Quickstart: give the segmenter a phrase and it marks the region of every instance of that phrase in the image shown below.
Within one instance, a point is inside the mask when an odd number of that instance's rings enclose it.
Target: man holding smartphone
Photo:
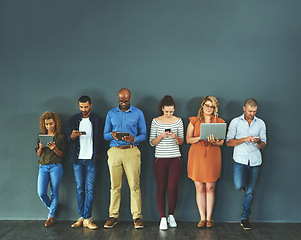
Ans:
[[[234,147],[233,160],[234,158],[234,167],[233,172],[235,189],[243,190],[245,194],[242,205],[241,226],[245,229],[251,229],[252,227],[249,221],[249,217],[251,213],[251,206],[253,198],[253,193],[262,162],[262,158],[260,150],[265,148],[267,142],[266,133],[266,127],[264,121],[256,117],[255,115],[257,111],[257,103],[255,99],[250,98],[245,101],[243,108],[244,114],[232,120],[229,126],[226,141],[226,145],[229,147]]]
[[[119,215],[119,211],[121,195],[122,180],[123,172],[125,172],[131,192],[131,212],[135,228],[139,229],[144,227],[142,220],[141,209],[140,173],[140,167],[141,163],[140,156],[140,151],[138,148],[139,143],[145,140],[147,135],[146,130],[146,125],[144,116],[141,110],[135,107],[130,105],[131,93],[129,89],[123,88],[118,93],[119,106],[110,110],[107,115],[106,118],[104,130],[104,138],[106,141],[110,141],[110,148],[107,152],[108,156],[108,164],[110,173],[111,185],[111,192],[109,212],[109,220],[105,223],[104,228],[112,228],[117,222]],[[122,137],[122,140],[118,140],[116,133],[130,133]]]
[[[94,198],[94,191],[96,172],[96,161],[99,157],[101,138],[101,125],[100,118],[95,114],[91,112],[92,105],[90,97],[86,96],[82,96],[79,100],[79,106],[80,112],[70,118],[69,123],[68,141],[70,141],[72,145],[72,152],[71,161],[73,164],[74,174],[76,182],[78,209],[80,217],[71,227],[75,228],[83,226],[92,229],[96,229],[99,227],[92,221],[92,209]]]

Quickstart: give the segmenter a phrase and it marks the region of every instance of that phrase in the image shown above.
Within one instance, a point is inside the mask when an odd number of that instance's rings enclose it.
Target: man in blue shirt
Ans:
[[[147,136],[145,119],[142,111],[135,107],[130,105],[131,93],[129,89],[123,88],[118,92],[119,106],[110,110],[107,115],[104,130],[104,138],[106,141],[110,141],[110,148],[107,153],[108,155],[108,164],[110,173],[111,185],[111,192],[109,212],[109,220],[105,223],[104,228],[112,228],[117,222],[119,215],[119,211],[121,195],[122,179],[123,172],[125,172],[131,192],[131,211],[135,228],[143,228],[141,209],[140,173],[140,167],[141,163],[140,156],[141,154],[138,148],[139,143],[145,140]],[[123,136],[121,139],[118,133],[128,133],[128,136]]]
[[[91,112],[92,104],[89,96],[82,96],[79,100],[79,106],[80,112],[70,118],[69,123],[68,141],[72,144],[72,150],[71,161],[73,164],[75,180],[76,180],[77,194],[78,210],[80,217],[71,227],[75,228],[83,226],[92,229],[97,229],[98,227],[93,221],[91,216],[92,214],[92,209],[94,198],[94,188],[97,168],[96,167],[96,162],[99,157],[100,152],[101,134],[101,122],[99,117],[95,114]]]
[[[267,142],[266,133],[266,127],[264,121],[256,117],[255,115],[257,111],[257,103],[255,99],[250,98],[245,101],[243,108],[244,114],[232,120],[229,126],[226,141],[226,145],[229,147],[234,147],[233,160],[234,158],[234,167],[233,172],[235,189],[243,190],[245,194],[242,205],[241,226],[245,229],[252,229],[251,225],[249,221],[249,217],[251,213],[251,208],[253,197],[253,193],[256,183],[262,161],[262,158],[260,150],[265,148]]]

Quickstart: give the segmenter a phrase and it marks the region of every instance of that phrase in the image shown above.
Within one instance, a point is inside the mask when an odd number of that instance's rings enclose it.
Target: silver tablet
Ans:
[[[221,140],[225,139],[226,133],[226,123],[201,123],[200,132],[200,139],[203,140],[207,140],[210,135],[213,135],[215,139],[217,139]]]
[[[47,146],[49,142],[53,142],[53,136],[51,135],[46,135],[40,134],[39,137],[40,142],[41,142],[44,147],[48,147]]]

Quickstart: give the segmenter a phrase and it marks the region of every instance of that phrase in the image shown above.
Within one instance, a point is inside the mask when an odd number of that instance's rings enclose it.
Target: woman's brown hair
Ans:
[[[56,113],[52,112],[45,112],[40,118],[40,125],[41,133],[46,134],[48,133],[48,131],[45,126],[45,120],[48,119],[53,119],[53,120],[55,123],[55,133],[61,133],[62,129],[61,128],[61,121],[59,117]]]
[[[165,95],[161,100],[159,106],[159,110],[160,114],[164,115],[163,110],[162,112],[162,108],[164,108],[164,106],[174,106],[175,108],[175,103],[172,97],[173,96],[168,95]]]

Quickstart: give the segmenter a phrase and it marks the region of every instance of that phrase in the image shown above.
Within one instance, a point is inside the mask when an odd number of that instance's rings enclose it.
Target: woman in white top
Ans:
[[[170,227],[176,227],[177,224],[173,215],[176,207],[177,199],[177,190],[182,168],[182,161],[179,146],[184,143],[184,136],[183,123],[181,119],[173,115],[175,108],[175,102],[171,96],[164,96],[160,103],[159,109],[162,115],[152,120],[150,135],[150,145],[155,147],[155,155],[154,170],[157,187],[157,204],[161,218],[160,227],[161,230],[167,230],[167,221]],[[168,204],[169,204],[168,219],[166,217],[165,202],[166,188],[168,184],[169,195]]]

